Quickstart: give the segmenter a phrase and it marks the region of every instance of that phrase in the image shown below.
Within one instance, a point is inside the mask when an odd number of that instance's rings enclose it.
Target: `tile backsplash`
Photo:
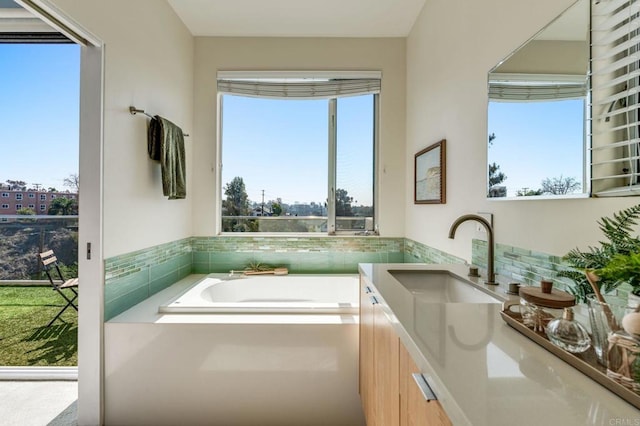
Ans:
[[[191,239],[188,238],[109,258],[105,260],[105,292],[104,296],[105,304],[105,320],[110,319],[192,273],[192,266]]]
[[[220,236],[216,237],[192,237],[105,259],[105,321],[110,319],[188,275],[194,273],[228,272],[232,270],[242,270],[251,264],[259,263],[287,267],[291,273],[357,273],[357,263],[404,263],[404,238],[314,236],[310,237],[277,236],[273,237],[261,236]]]
[[[223,236],[219,237],[196,237],[192,239],[193,273],[226,272],[233,270],[242,270],[250,264],[260,263],[288,268],[290,273],[357,273],[357,263],[390,263],[403,262],[403,238],[362,237],[246,237]]]
[[[259,263],[287,267],[291,273],[357,273],[357,263],[466,263],[463,259],[410,239],[400,238],[337,236],[220,236],[216,237],[192,237],[105,259],[105,321],[115,316],[192,273],[228,272],[232,270],[242,270],[251,264]],[[561,257],[497,243],[495,253],[496,273],[508,280],[529,284],[536,284],[543,279],[552,279],[558,289],[566,289],[571,281],[556,277],[557,271],[566,266]],[[487,241],[474,239],[472,243],[472,263],[482,269],[487,267]]]
[[[555,275],[560,271],[570,266],[559,256],[549,254],[502,244],[496,244],[495,251],[495,272],[500,276],[510,281],[531,285],[538,285],[541,280],[552,280],[555,288],[567,291],[569,286],[572,281],[565,278],[560,278]],[[472,240],[472,263],[480,268],[486,271],[487,259],[487,241],[476,239]]]

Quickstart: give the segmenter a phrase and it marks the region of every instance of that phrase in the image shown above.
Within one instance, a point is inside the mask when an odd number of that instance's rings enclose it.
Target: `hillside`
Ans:
[[[64,221],[54,221],[46,223],[25,222],[30,219],[26,219],[21,222],[15,222],[8,224],[1,224],[0,229],[0,280],[40,279],[39,273],[42,269],[39,260],[38,253],[50,249],[54,250],[58,258],[63,264],[71,266],[77,264],[77,227],[65,227]]]

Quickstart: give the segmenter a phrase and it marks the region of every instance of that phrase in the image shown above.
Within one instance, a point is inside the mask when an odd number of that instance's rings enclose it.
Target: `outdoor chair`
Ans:
[[[65,279],[60,269],[57,258],[52,250],[50,250],[39,254],[40,258],[47,276],[53,289],[59,293],[65,300],[66,304],[51,321],[47,325],[48,328],[57,319],[61,316],[64,311],[71,307],[77,311],[78,307],[74,303],[78,297],[78,293],[76,289],[78,288],[78,278]],[[64,290],[68,290],[72,293],[65,294]]]

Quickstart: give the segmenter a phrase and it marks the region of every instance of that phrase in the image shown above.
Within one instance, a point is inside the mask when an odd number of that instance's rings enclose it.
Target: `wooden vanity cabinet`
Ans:
[[[361,400],[367,426],[399,426],[398,386],[399,350],[399,340],[377,301],[375,293],[361,278],[360,305],[360,347],[359,384]]]
[[[427,401],[413,378],[413,373],[421,372],[404,346],[400,344],[399,360],[400,364],[399,370],[400,374],[399,378],[400,404],[400,426],[413,426],[436,425],[448,426],[452,424],[438,401]]]
[[[380,426],[399,426],[399,368],[399,351],[400,341],[387,318],[379,305],[375,303],[374,308],[374,369],[373,380],[376,412],[375,416],[376,420],[375,425]]]
[[[359,386],[361,400],[367,426],[390,426],[427,425],[431,426],[452,425],[438,401],[426,401],[411,375],[420,371],[397,335],[378,302],[373,288],[361,276],[360,307],[360,323]]]
[[[362,277],[360,279],[360,311],[359,334],[359,390],[363,411],[367,425],[371,426],[375,424],[375,400],[373,392],[374,388],[374,304],[370,287],[366,286]]]

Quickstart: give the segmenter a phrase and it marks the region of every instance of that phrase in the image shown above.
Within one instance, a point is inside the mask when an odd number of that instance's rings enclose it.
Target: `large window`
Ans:
[[[292,232],[367,233],[375,231],[374,182],[375,148],[379,79],[280,78],[237,79],[219,78],[221,138],[220,152],[221,156],[221,232]]]

